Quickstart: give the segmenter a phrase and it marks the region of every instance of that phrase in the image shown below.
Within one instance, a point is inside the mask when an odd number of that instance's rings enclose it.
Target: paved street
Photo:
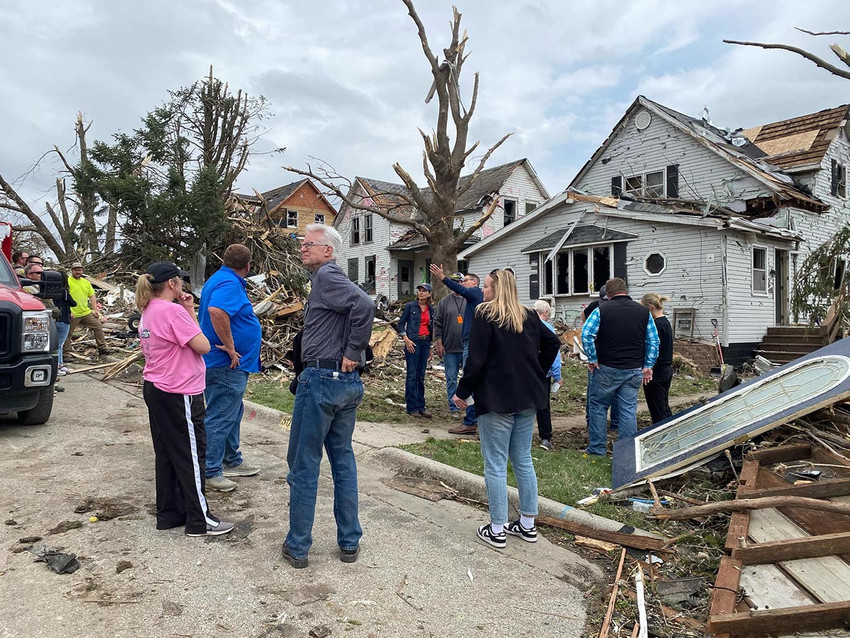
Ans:
[[[0,416],[0,471],[4,484],[0,496],[4,525],[0,525],[0,637],[133,636],[445,636],[581,636],[585,613],[583,591],[599,572],[597,567],[543,539],[534,546],[512,538],[504,553],[490,549],[475,539],[475,528],[487,519],[484,512],[451,500],[434,502],[388,487],[392,472],[370,459],[381,446],[424,439],[418,427],[364,424],[356,433],[364,536],[360,561],[351,565],[339,562],[332,511],[332,487],[328,467],[323,467],[310,568],[295,572],[280,557],[280,546],[287,528],[286,425],[270,410],[247,410],[242,432],[245,459],[264,468],[259,477],[238,479],[240,488],[229,494],[208,493],[213,513],[238,525],[232,535],[211,540],[185,537],[182,530],[157,531],[154,526],[153,457],[144,402],[135,393],[80,374],[62,380],[67,391],[57,396],[53,415],[47,426],[23,427]],[[78,554],[82,567],[71,575],[56,575],[24,549],[21,538],[40,536],[36,543]],[[90,515],[105,514],[92,523]],[[72,529],[50,533],[58,526]]]

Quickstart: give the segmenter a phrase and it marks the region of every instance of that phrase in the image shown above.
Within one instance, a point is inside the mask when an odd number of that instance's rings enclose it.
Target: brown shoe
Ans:
[[[430,412],[426,411],[421,411],[420,413],[419,411],[419,416],[424,418],[431,419],[433,415]]]
[[[469,426],[461,424],[461,425],[455,427],[448,430],[449,433],[459,435],[472,435],[477,433],[477,426]]]

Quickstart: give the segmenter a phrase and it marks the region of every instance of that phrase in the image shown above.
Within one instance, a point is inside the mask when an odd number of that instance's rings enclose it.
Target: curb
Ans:
[[[415,474],[435,480],[442,481],[468,498],[486,502],[487,498],[486,488],[483,476],[476,475],[394,447],[386,447],[364,452],[361,456],[367,456],[386,468]],[[539,514],[559,519],[568,520],[600,530],[659,538],[663,537],[647,531],[629,526],[544,497],[538,497]],[[244,399],[245,413],[243,419],[257,425],[288,429],[288,420],[292,417],[280,411]],[[518,509],[519,498],[517,488],[508,486],[509,504]]]
[[[387,447],[366,453],[373,459],[387,468],[409,472],[433,480],[442,481],[468,498],[487,502],[487,493],[483,476],[476,475],[394,447]],[[539,514],[570,521],[600,530],[631,534],[661,539],[661,536],[614,521],[558,502],[544,497],[538,497]],[[509,503],[518,511],[519,497],[516,487],[507,486]]]

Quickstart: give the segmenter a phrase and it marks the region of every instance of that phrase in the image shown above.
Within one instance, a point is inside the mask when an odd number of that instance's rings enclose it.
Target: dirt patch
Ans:
[[[106,521],[135,513],[138,511],[138,507],[116,500],[97,498],[88,498],[82,503],[75,507],[74,512],[78,514],[93,512],[96,517],[102,521]]]
[[[83,527],[83,523],[80,521],[72,521],[63,521],[47,532],[47,533],[51,535],[64,533],[74,529],[78,529]]]

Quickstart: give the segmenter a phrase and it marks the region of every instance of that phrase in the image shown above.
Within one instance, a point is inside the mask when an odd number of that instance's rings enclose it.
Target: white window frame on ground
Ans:
[[[653,277],[657,277],[664,273],[666,269],[667,265],[666,261],[666,255],[659,251],[654,251],[647,254],[644,260],[644,270],[647,275]],[[653,255],[659,255],[663,261],[663,265],[661,269],[657,272],[653,272],[649,269],[647,265],[649,260]]]
[[[503,225],[506,226],[518,219],[518,200],[511,198],[502,198],[503,216]],[[513,212],[509,216],[508,209],[510,204]]]
[[[369,243],[373,242],[373,213],[364,213],[364,236],[363,243]]]
[[[614,243],[605,242],[575,246],[560,250],[554,261],[546,263],[547,251],[540,252],[540,285],[541,295],[560,296],[583,296],[592,295],[596,292],[593,288],[593,283],[595,278],[593,254],[596,249],[608,249],[609,278],[614,276]],[[575,257],[577,253],[583,253],[587,259],[588,267],[588,281],[586,290],[575,290]],[[568,259],[567,290],[561,290],[558,281],[558,264],[555,260],[559,260],[564,258]],[[547,268],[551,268],[551,287],[546,284]]]
[[[753,295],[765,296],[769,296],[768,283],[768,246],[753,244],[751,252],[751,289]],[[756,252],[762,252],[764,256],[764,268],[756,268]],[[763,290],[757,286],[757,281],[763,278]]]
[[[298,211],[294,210],[286,209],[286,223],[287,227],[292,228],[298,228]]]
[[[314,223],[324,224],[325,222],[325,215],[323,214],[315,214],[314,219]]]
[[[352,217],[350,224],[350,245],[359,245],[361,242],[360,217]]]
[[[666,196],[667,189],[666,180],[666,170],[659,170],[628,176],[624,176],[623,183],[623,193],[628,195],[651,198],[662,198]],[[654,183],[649,186],[647,183],[652,176]],[[654,181],[660,176],[660,183]]]

